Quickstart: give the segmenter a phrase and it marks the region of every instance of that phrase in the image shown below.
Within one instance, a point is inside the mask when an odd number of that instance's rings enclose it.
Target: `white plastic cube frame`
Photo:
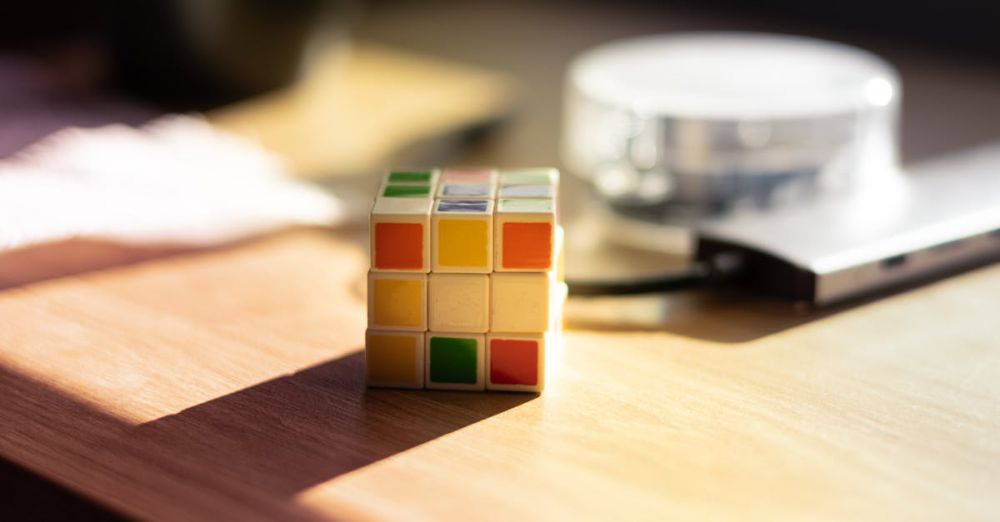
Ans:
[[[495,200],[457,200],[443,199],[435,201],[431,219],[431,268],[432,272],[451,273],[492,273],[494,264],[494,218]],[[484,264],[480,265],[456,264],[445,264],[446,258],[441,254],[442,232],[442,224],[447,221],[476,221],[485,223],[485,243],[486,255]],[[478,247],[480,238],[475,238]]]
[[[431,271],[430,253],[431,249],[431,211],[435,200],[425,198],[377,198],[373,206],[370,216],[370,239],[371,269],[376,271],[393,272],[417,272],[426,273]],[[422,266],[419,270],[405,269],[381,268],[376,266],[377,252],[376,232],[378,223],[413,223],[422,225]]]
[[[552,324],[551,316],[553,311],[552,302],[556,295],[554,289],[555,285],[554,272],[502,273],[496,272],[491,275],[490,300],[490,332],[524,333],[541,332],[549,330]]]
[[[429,330],[437,332],[484,333],[490,329],[490,274],[430,273],[428,280],[428,300]]]
[[[494,216],[494,240],[493,251],[494,255],[493,268],[497,272],[532,272],[552,270],[556,264],[557,253],[556,234],[557,223],[556,212],[556,204],[554,199],[534,198],[522,199],[501,199],[497,201],[497,210]],[[550,228],[548,264],[544,266],[526,267],[509,266],[504,263],[504,227],[505,223],[548,223]],[[510,248],[517,248],[512,244]]]
[[[542,332],[540,333],[491,333],[486,335],[486,389],[492,391],[507,391],[540,393],[545,389],[547,372],[546,364],[547,354],[554,337],[551,333]],[[493,340],[525,340],[537,342],[537,381],[535,385],[515,384],[503,384],[493,381]]]
[[[368,328],[375,330],[394,331],[426,331],[428,327],[427,313],[428,293],[428,274],[400,272],[385,272],[369,271],[368,277],[367,304]],[[386,298],[392,300],[392,296],[382,296],[378,295],[376,280],[417,281],[421,289],[421,294],[417,307],[408,309],[414,313],[418,314],[418,320],[412,325],[401,325],[378,322],[376,306],[380,298]]]
[[[424,385],[426,389],[442,390],[485,391],[486,383],[486,335],[456,332],[436,332],[432,331],[425,334],[424,361]],[[445,338],[472,339],[477,341],[477,380],[475,384],[458,383],[436,382],[431,380],[431,342],[434,337]]]

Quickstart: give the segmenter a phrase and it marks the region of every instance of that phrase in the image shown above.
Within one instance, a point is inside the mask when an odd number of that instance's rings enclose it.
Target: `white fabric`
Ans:
[[[139,128],[115,125],[91,129],[70,128],[55,133],[6,160],[0,161],[0,251],[79,237],[143,244],[209,245],[234,240],[292,225],[330,225],[343,218],[343,207],[336,198],[311,185],[293,180],[280,159],[256,146],[212,127],[202,119],[189,116],[167,116]]]

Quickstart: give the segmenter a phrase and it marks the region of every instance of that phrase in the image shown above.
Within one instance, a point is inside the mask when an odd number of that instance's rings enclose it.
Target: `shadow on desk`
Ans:
[[[61,471],[54,474],[57,481],[97,488],[83,493],[106,498],[140,499],[151,493],[176,500],[178,513],[223,513],[240,519],[242,508],[249,514],[273,511],[277,505],[289,510],[288,499],[317,484],[374,463],[533,400],[535,395],[366,390],[363,380],[364,353],[355,353],[256,385],[140,425],[132,425],[45,384],[0,367],[0,377],[23,401],[5,421],[19,428],[0,437],[0,449],[26,467]],[[61,447],[35,452],[33,440],[51,439],[51,431],[60,432]]]
[[[473,394],[457,392],[421,392],[373,389],[366,390],[363,380],[364,353],[359,352],[283,377],[265,382],[139,426],[132,434],[148,447],[166,447],[188,456],[195,456],[198,467],[213,469],[266,490],[269,495],[290,496],[310,487],[432,440],[527,402],[536,396],[520,394]]]

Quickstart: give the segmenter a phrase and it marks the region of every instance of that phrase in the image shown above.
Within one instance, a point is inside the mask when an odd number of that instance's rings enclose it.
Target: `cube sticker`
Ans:
[[[426,198],[431,196],[431,189],[430,185],[399,185],[389,184],[384,187],[382,194],[383,197],[419,197]]]
[[[366,364],[366,382],[371,386],[378,386],[412,388],[423,388],[423,333],[382,332],[368,330],[366,337],[365,360]]]
[[[424,264],[423,225],[418,223],[375,223],[374,228],[375,243],[374,248],[374,268],[382,269],[420,270]]]

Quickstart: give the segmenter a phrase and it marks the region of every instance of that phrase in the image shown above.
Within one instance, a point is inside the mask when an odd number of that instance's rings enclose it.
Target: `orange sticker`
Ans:
[[[552,224],[546,223],[507,222],[503,224],[502,253],[502,263],[504,268],[534,269],[545,270],[551,268],[552,258]]]

